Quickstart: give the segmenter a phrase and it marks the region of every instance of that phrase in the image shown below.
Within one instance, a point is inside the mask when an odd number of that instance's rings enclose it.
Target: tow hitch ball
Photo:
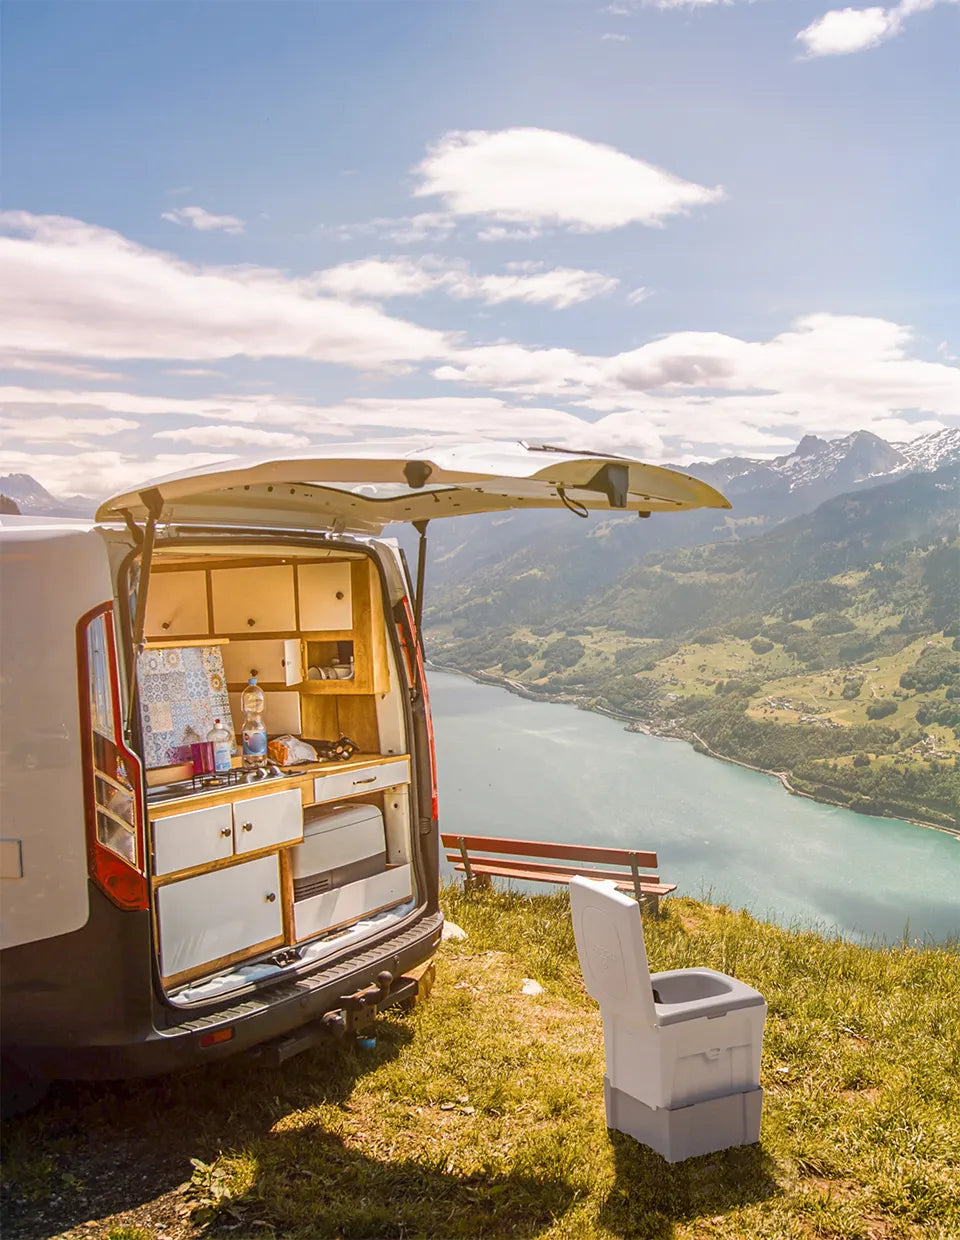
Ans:
[[[393,975],[389,970],[383,970],[377,976],[375,984],[342,999],[342,1006],[340,1010],[328,1013],[323,1018],[323,1024],[332,1032],[339,1034],[355,1033],[373,1024],[379,1005],[387,999],[394,980]]]

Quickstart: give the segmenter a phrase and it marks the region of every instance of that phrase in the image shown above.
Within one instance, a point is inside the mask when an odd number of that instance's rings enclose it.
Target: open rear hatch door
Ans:
[[[584,516],[589,509],[636,511],[645,514],[709,507],[728,508],[731,504],[711,486],[683,473],[625,457],[575,452],[543,445],[496,441],[432,446],[396,439],[378,442],[331,445],[280,458],[234,458],[160,479],[106,501],[97,512],[98,521],[124,520],[141,526],[159,520],[173,525],[228,526],[375,534],[393,522],[417,523],[444,517],[526,508],[568,508]]]

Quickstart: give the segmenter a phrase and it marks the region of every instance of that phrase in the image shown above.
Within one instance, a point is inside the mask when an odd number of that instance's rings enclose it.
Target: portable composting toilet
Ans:
[[[759,1140],[762,1099],[759,1077],[766,1004],[761,993],[734,978],[707,968],[690,968],[649,974],[639,905],[610,882],[600,882],[578,876],[570,881],[570,897],[578,955],[587,990],[600,1004],[604,1035],[606,1070],[604,1081],[607,1124],[652,1147],[670,1162]]]

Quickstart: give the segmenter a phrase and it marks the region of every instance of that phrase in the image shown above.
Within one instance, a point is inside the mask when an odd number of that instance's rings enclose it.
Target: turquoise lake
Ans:
[[[430,682],[437,746],[442,831],[634,847],[657,851],[662,880],[677,883],[678,892],[746,908],[761,918],[837,932],[849,937],[960,939],[960,838],[897,820],[868,817],[787,794],[775,779],[700,755],[684,742],[625,732],[622,723],[566,705],[533,702],[462,677],[432,672]]]

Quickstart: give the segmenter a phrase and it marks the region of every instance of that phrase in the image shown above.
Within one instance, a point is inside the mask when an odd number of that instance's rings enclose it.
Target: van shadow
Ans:
[[[57,1081],[37,1108],[4,1123],[3,1240],[45,1240],[88,1220],[126,1214],[179,1189],[194,1175],[193,1158],[211,1164],[224,1149],[239,1149],[262,1140],[285,1115],[323,1104],[344,1105],[360,1077],[395,1058],[414,1036],[403,1019],[386,1017],[376,1022],[377,1045],[373,1051],[358,1050],[352,1042],[331,1040],[275,1069],[243,1056],[189,1072],[144,1080],[108,1082]],[[189,1216],[190,1197],[181,1193],[176,1201],[177,1213]]]
[[[531,1168],[525,1173],[484,1170],[460,1174],[448,1165],[449,1147],[432,1158],[420,1148],[415,1158],[402,1158],[388,1152],[382,1157],[347,1143],[336,1133],[317,1126],[273,1135],[266,1150],[261,1146],[256,1175],[248,1190],[214,1215],[200,1234],[212,1237],[229,1235],[231,1227],[266,1223],[278,1237],[297,1236],[401,1240],[405,1237],[536,1236],[548,1229],[575,1203],[576,1189],[560,1174]]]
[[[639,1240],[667,1240],[674,1235],[676,1222],[692,1222],[699,1217],[721,1215],[739,1206],[758,1203],[782,1192],[775,1178],[775,1163],[759,1144],[741,1146],[671,1164],[650,1148],[617,1131],[610,1130],[609,1135],[613,1148],[616,1172],[615,1182],[601,1209],[600,1222],[617,1236],[635,1237]]]

